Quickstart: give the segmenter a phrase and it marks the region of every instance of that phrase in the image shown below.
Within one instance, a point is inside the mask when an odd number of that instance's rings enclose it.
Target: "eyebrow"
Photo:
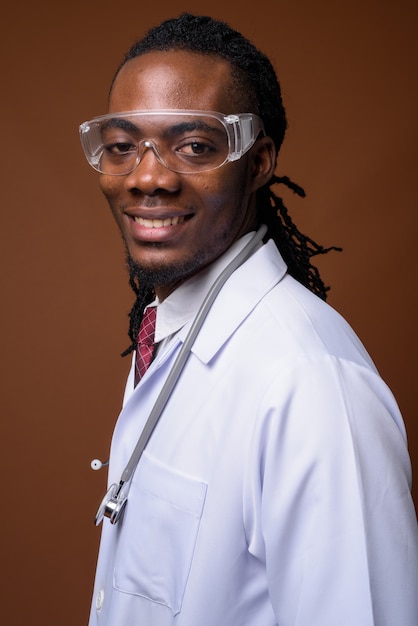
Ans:
[[[199,130],[222,133],[219,128],[216,128],[210,125],[203,121],[199,120],[195,120],[192,122],[181,122],[170,127],[169,131],[175,134],[181,134],[185,132],[196,131],[194,130]]]
[[[100,127],[100,132],[104,131],[110,128],[119,128],[127,131],[134,132],[138,132],[139,130],[137,126],[131,122],[123,118],[112,118],[107,120]]]
[[[223,135],[225,130],[213,126],[199,119],[195,119],[197,120],[180,122],[164,129],[164,135],[180,135],[186,132],[198,131],[199,130]],[[107,129],[117,128],[136,134],[136,135],[141,134],[141,128],[136,125],[132,122],[124,118],[119,118],[115,117],[107,120],[102,125],[100,129],[102,133]]]

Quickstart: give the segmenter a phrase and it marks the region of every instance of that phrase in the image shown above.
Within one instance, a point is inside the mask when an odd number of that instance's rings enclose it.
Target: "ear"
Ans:
[[[270,180],[274,173],[276,165],[277,153],[273,140],[270,137],[266,136],[257,140],[250,150],[251,168],[251,176],[252,182],[251,191],[255,192]]]

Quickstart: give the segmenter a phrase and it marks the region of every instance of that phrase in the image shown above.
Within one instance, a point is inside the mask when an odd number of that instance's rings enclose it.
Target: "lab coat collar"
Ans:
[[[251,231],[236,241],[217,259],[181,284],[166,298],[160,303],[157,297],[154,303],[157,307],[157,315],[155,335],[155,340],[157,344],[165,342],[178,333],[181,328],[194,320],[207,294],[218,277],[229,264],[253,237],[256,233]],[[260,247],[264,244],[260,243]]]
[[[286,275],[287,267],[274,242],[270,240],[253,254],[245,263],[236,270],[223,287],[215,301],[192,348],[192,352],[205,364],[209,363],[223,345],[243,321],[257,305],[267,292],[271,290]],[[191,321],[179,331],[178,339],[184,342],[191,325]]]
[[[207,364],[211,361],[229,338],[268,292],[284,277],[287,271],[287,267],[274,242],[270,240],[254,252],[250,258],[234,272],[224,285],[213,304],[193,345],[191,351],[202,363]],[[178,350],[180,346],[185,340],[194,319],[184,325],[165,349],[158,352],[156,358],[151,364],[147,373],[134,390],[134,368],[135,354],[133,354],[132,363],[125,390],[124,401],[125,407],[131,397],[136,395],[135,391],[143,388],[152,382],[154,376]]]

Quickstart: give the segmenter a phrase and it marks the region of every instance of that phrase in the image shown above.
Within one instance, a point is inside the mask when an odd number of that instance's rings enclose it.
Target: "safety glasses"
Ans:
[[[228,162],[240,159],[252,146],[260,134],[264,134],[263,122],[258,116],[248,113],[225,115],[219,112],[187,110],[145,110],[109,114],[97,117],[80,125],[80,136],[83,149],[89,163],[97,171],[104,174],[119,176],[128,174],[138,166],[147,150],[152,150],[160,164],[172,171],[184,174],[192,174],[216,169]]]

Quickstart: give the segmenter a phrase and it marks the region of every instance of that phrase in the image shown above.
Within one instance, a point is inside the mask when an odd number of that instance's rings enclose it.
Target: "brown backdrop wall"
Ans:
[[[2,15],[1,54],[2,73],[1,188],[2,256],[1,462],[3,483],[1,525],[2,556],[1,621],[5,626],[42,625],[86,625],[99,533],[91,521],[105,486],[105,472],[94,473],[89,469],[90,458],[106,456],[128,366],[118,355],[127,346],[126,315],[132,302],[123,264],[123,249],[93,173],[84,162],[78,140],[78,123],[105,112],[108,83],[120,59],[134,38],[156,22],[185,10],[210,14],[230,22],[270,55],[281,79],[290,127],[278,168],[308,190],[307,200],[285,196],[298,226],[325,245],[340,244],[345,251],[320,260],[320,268],[327,283],[331,284],[330,301],[357,330],[399,401],[407,426],[412,460],[418,473],[418,431],[416,417],[416,324],[417,314],[415,248],[416,234],[417,98],[416,75],[417,41],[417,13],[414,1],[381,2],[354,0],[350,3],[272,0],[261,3],[165,0],[152,9],[134,0],[73,2],[10,3]]]

